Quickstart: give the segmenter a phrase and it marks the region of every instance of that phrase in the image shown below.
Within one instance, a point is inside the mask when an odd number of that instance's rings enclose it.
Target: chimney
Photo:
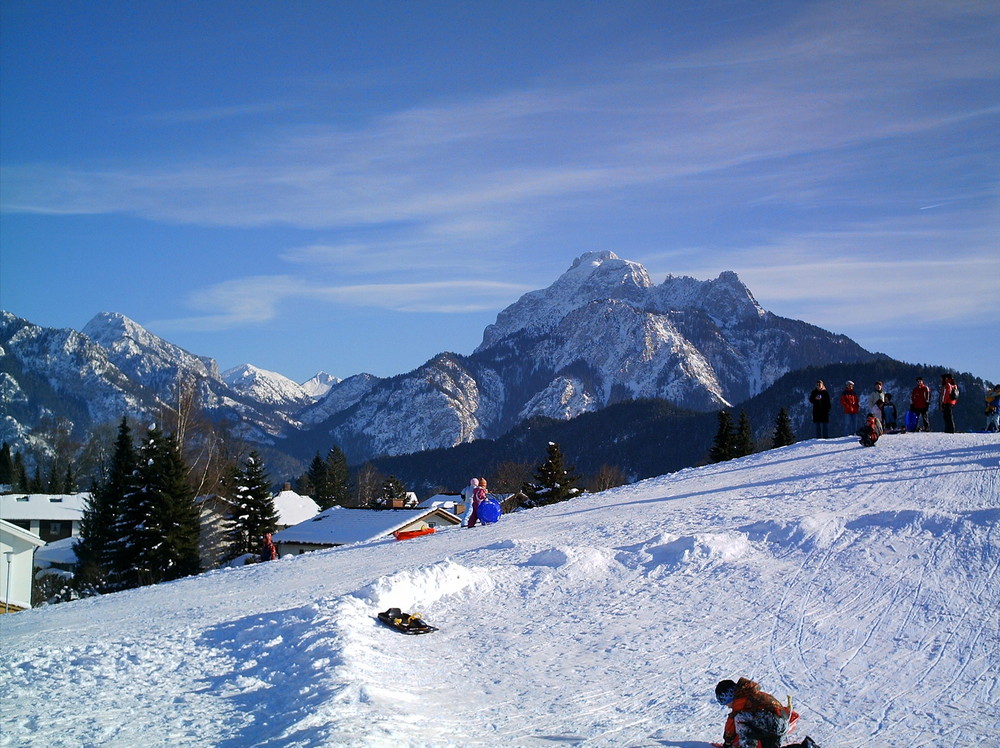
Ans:
[[[286,481],[283,485],[283,491],[290,491],[292,490],[291,483]]]

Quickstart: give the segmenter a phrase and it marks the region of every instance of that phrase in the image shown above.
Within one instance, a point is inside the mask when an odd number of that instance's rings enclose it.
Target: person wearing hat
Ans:
[[[996,384],[986,395],[985,398],[986,431],[992,433],[1000,431],[1000,384]]]
[[[910,404],[910,410],[916,414],[917,418],[917,423],[914,431],[922,431],[929,432],[930,428],[928,414],[931,398],[931,392],[929,388],[925,383],[923,377],[917,377],[915,386],[911,393]]]
[[[722,680],[716,686],[716,698],[720,705],[729,707],[730,711],[724,729],[722,748],[750,748],[758,745],[762,748],[780,748],[783,739],[788,731],[790,713],[774,696],[761,690],[758,683],[742,677],[737,682]]]
[[[466,508],[463,517],[462,526],[466,528],[473,514],[474,506],[474,495],[479,486],[479,479],[476,477],[472,477],[469,484],[460,492]]]
[[[845,431],[844,435],[849,436],[854,435],[858,428],[858,415],[860,407],[860,400],[858,395],[854,389],[854,381],[848,380],[840,397],[840,402],[844,416]]]

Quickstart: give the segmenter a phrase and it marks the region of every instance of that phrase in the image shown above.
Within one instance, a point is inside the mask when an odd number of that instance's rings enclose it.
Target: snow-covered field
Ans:
[[[166,585],[1,617],[0,746],[551,746],[555,745],[703,747],[720,737],[726,712],[713,701],[718,679],[750,676],[783,701],[789,693],[802,717],[794,737],[813,736],[824,748],[1000,746],[1000,439],[995,435],[887,435],[871,450],[850,439],[807,442],[719,465],[693,469],[502,519],[496,526],[444,532],[410,541],[378,541],[235,570],[219,571]],[[375,613],[391,606],[420,611],[441,630],[428,636],[405,637],[375,623]]]

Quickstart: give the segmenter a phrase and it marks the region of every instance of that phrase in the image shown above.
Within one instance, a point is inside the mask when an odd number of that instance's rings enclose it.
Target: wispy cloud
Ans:
[[[392,311],[449,314],[488,310],[507,303],[530,289],[516,284],[471,279],[417,283],[381,283],[346,285],[326,285],[291,275],[243,277],[204,287],[192,293],[187,300],[187,306],[204,313],[187,317],[152,321],[149,325],[163,331],[221,331],[263,323],[277,317],[286,303],[292,301],[311,300],[332,306],[337,305],[374,308]]]

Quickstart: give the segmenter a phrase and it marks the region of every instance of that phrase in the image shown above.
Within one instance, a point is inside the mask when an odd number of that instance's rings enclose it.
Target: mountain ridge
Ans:
[[[673,275],[655,285],[643,266],[606,251],[582,253],[549,287],[529,292],[499,313],[472,354],[440,353],[410,372],[383,379],[365,373],[332,382],[318,399],[283,375],[246,364],[221,373],[213,358],[193,354],[159,337],[119,313],[101,313],[89,322],[65,356],[78,361],[88,356],[83,340],[101,349],[92,357],[110,373],[100,400],[128,405],[124,412],[144,417],[177,401],[181,390],[189,387],[206,413],[229,423],[241,436],[303,459],[336,443],[355,464],[378,455],[398,455],[497,437],[524,420],[538,416],[566,419],[635,398],[663,398],[689,410],[710,411],[749,399],[789,371],[825,363],[870,360],[876,356],[851,340],[801,321],[782,318],[762,309],[735,272],[727,271],[708,281]],[[31,357],[12,333],[0,338],[8,358]],[[4,419],[2,438],[22,438],[32,425]],[[110,406],[89,420],[121,418]],[[77,386],[70,375],[60,387],[69,393]],[[59,406],[49,398],[44,407],[56,413]],[[10,331],[12,314],[1,327]],[[78,432],[88,424],[73,423]]]

